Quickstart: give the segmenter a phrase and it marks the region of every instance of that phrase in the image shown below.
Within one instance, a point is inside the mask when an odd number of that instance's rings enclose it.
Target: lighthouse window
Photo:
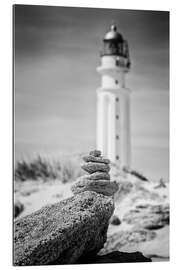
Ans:
[[[116,119],[118,120],[119,119],[119,115],[116,115]]]
[[[119,139],[119,135],[116,135],[116,139],[118,140]]]
[[[120,66],[120,61],[116,59],[116,66]]]
[[[120,101],[119,100],[118,96],[116,99],[116,102]]]
[[[118,84],[118,80],[115,80],[115,84]]]
[[[119,160],[119,156],[117,154],[116,159],[117,160]]]

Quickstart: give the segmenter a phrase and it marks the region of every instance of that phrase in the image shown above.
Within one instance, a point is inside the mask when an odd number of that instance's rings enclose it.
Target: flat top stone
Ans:
[[[95,157],[97,157],[101,156],[101,151],[99,150],[92,150],[94,151],[90,151],[89,155],[91,155]]]

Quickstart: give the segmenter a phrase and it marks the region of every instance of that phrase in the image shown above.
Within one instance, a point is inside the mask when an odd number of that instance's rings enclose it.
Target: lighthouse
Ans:
[[[97,90],[97,148],[115,164],[122,167],[131,167],[131,160],[130,115],[130,89],[126,88],[125,79],[130,67],[130,62],[128,44],[121,34],[117,31],[117,27],[113,24],[103,38],[103,48],[101,52],[101,63],[97,70],[101,77],[101,86]]]

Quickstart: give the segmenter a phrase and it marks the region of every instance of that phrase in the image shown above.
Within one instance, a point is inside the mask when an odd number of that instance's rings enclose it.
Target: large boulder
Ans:
[[[95,192],[87,191],[52,205],[44,207],[41,209],[27,216],[16,220],[14,226],[14,265],[45,265],[54,263],[63,264],[75,263],[80,256],[94,256],[103,247],[107,237],[107,230],[110,218],[114,209],[114,204],[112,198]]]

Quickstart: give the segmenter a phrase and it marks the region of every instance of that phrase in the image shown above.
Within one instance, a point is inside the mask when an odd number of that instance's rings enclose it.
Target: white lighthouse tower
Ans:
[[[113,23],[109,32],[106,33],[103,40],[103,50],[101,54],[101,65],[96,69],[101,76],[101,87],[97,89],[97,148],[114,163],[123,167],[130,167],[131,163],[131,152],[130,129],[130,90],[125,87],[125,77],[127,72],[129,71],[130,65],[129,53],[127,41],[124,40],[121,34],[117,32],[117,27]]]

